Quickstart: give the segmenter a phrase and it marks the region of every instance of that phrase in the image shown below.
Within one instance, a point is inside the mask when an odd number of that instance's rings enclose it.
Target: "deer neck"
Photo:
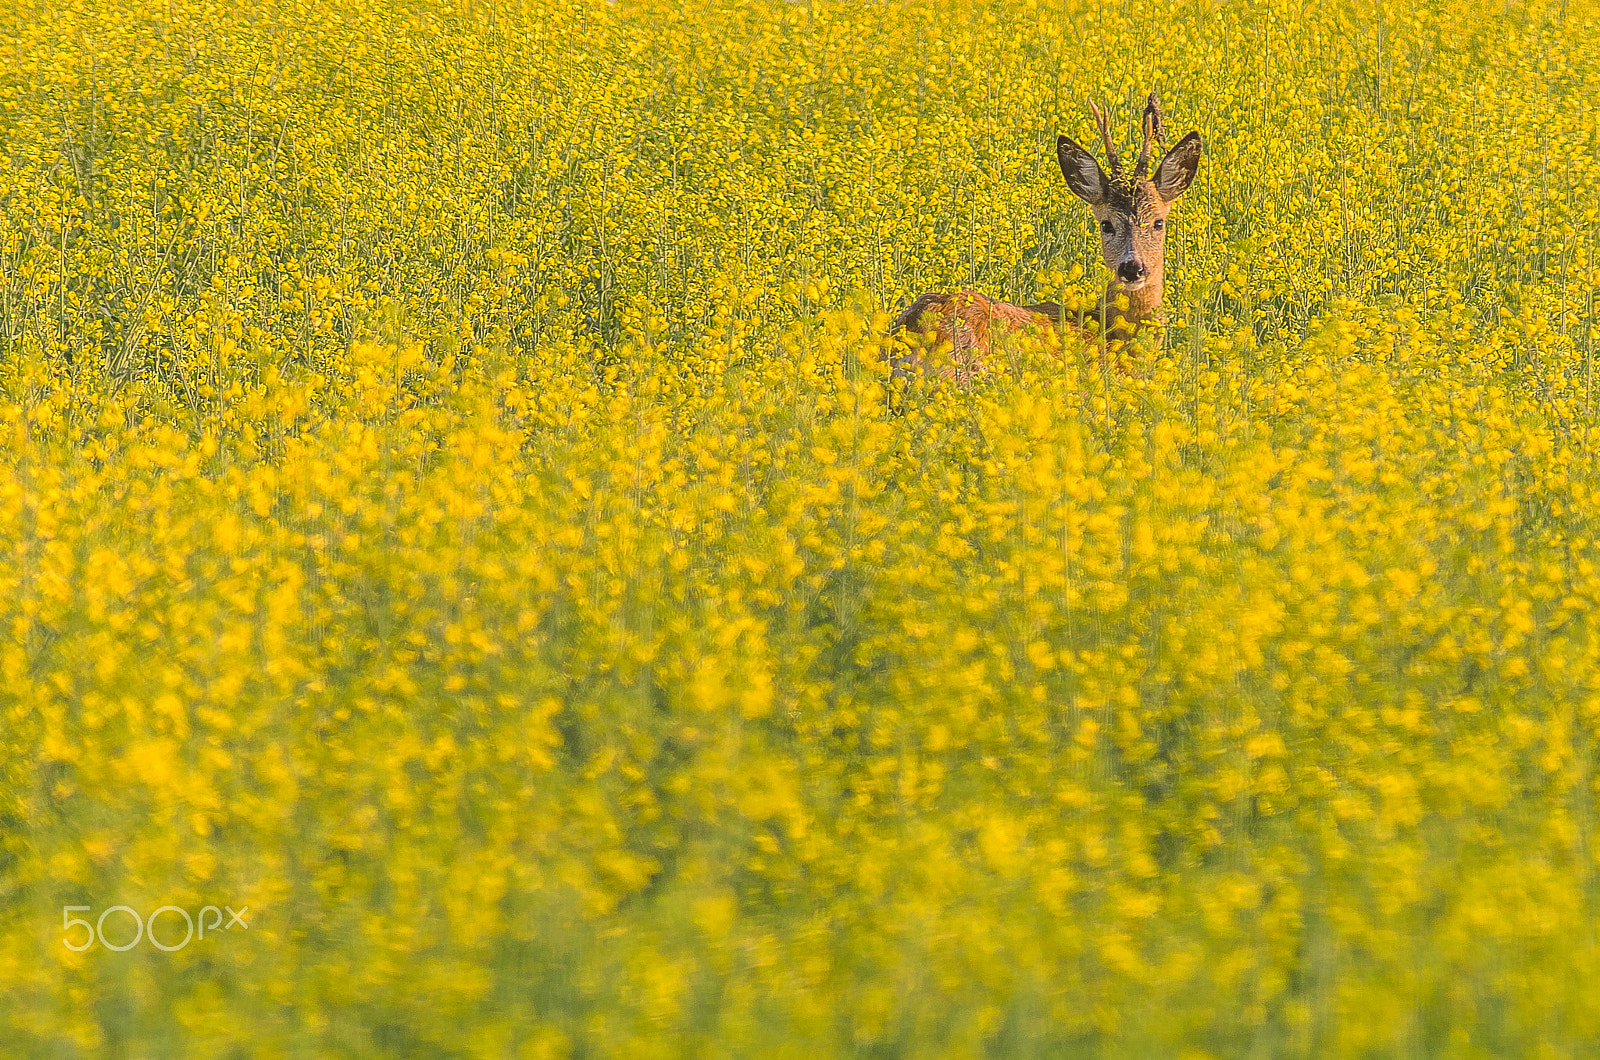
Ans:
[[[1156,322],[1162,302],[1163,290],[1162,278],[1158,275],[1151,278],[1139,291],[1125,291],[1116,279],[1107,283],[1095,312],[1097,320],[1104,322],[1108,338],[1128,341],[1145,326]],[[1118,301],[1125,300],[1125,309]]]

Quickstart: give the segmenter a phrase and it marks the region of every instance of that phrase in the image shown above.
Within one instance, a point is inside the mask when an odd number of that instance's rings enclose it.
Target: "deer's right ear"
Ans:
[[[1097,160],[1081,146],[1068,137],[1059,134],[1057,142],[1057,157],[1068,187],[1076,196],[1092,206],[1101,205],[1106,195],[1108,181]]]

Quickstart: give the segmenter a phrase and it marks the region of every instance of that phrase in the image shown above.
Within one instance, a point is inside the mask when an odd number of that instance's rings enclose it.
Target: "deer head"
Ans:
[[[1148,317],[1161,303],[1163,288],[1164,247],[1167,219],[1175,201],[1193,182],[1203,148],[1199,132],[1191,131],[1162,156],[1152,175],[1148,170],[1152,144],[1166,147],[1157,93],[1151,92],[1143,116],[1143,143],[1133,173],[1125,173],[1114,148],[1105,112],[1088,102],[1103,141],[1109,174],[1085,148],[1067,136],[1057,136],[1057,158],[1070,191],[1089,205],[1101,229],[1103,261],[1113,276],[1106,290],[1108,304],[1118,294],[1128,297],[1127,318],[1134,321]]]

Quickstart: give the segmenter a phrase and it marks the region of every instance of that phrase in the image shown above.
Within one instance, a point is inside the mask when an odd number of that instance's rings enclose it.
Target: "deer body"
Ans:
[[[910,329],[923,334],[931,348],[949,353],[949,362],[933,370],[963,382],[986,370],[996,335],[1061,327],[1084,340],[1126,343],[1143,327],[1158,321],[1163,296],[1165,227],[1174,202],[1193,182],[1203,146],[1198,132],[1191,132],[1164,155],[1152,174],[1148,169],[1152,142],[1165,143],[1157,93],[1151,92],[1143,117],[1144,142],[1134,172],[1125,174],[1113,146],[1105,112],[1089,103],[1101,134],[1110,171],[1109,175],[1089,152],[1067,136],[1057,136],[1057,159],[1069,190],[1089,206],[1101,228],[1103,261],[1112,274],[1097,308],[1083,313],[1064,312],[1055,302],[1018,306],[969,291],[955,293],[929,292],[918,297],[896,319],[891,330]],[[930,367],[918,352],[902,355],[896,372],[911,366]]]

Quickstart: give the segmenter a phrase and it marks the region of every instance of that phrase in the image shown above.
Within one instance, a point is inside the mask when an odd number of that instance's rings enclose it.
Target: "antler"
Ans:
[[[1135,171],[1135,179],[1144,179],[1147,175],[1151,144],[1155,142],[1165,149],[1165,139],[1162,118],[1157,92],[1154,88],[1149,96],[1142,120],[1143,132],[1143,144]]]
[[[1108,124],[1106,113],[1096,106],[1093,100],[1089,98],[1088,105],[1096,121],[1103,141],[1109,167],[1110,174],[1114,177],[1120,178],[1122,174],[1120,163],[1113,146]]]
[[[1143,142],[1134,173],[1134,180],[1147,178],[1152,142],[1165,149],[1165,138],[1163,122],[1157,91],[1153,89],[1148,98],[1142,120]],[[1114,148],[1109,128],[1107,112],[1102,110],[1090,99],[1088,105],[1098,127],[1106,153],[1110,175],[1115,178],[1123,178],[1123,173],[1119,158]]]

